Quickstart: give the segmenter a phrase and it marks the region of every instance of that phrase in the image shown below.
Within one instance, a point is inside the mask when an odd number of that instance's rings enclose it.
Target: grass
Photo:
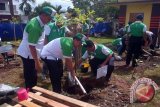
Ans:
[[[90,37],[90,39],[97,43],[103,44],[107,44],[112,42],[115,38],[116,37]]]

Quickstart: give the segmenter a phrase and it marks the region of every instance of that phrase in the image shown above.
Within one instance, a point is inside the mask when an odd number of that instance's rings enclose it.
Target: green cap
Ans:
[[[72,38],[80,41],[81,41],[84,46],[86,44],[85,40],[87,40],[87,37],[84,35],[80,33],[78,33]]]
[[[44,13],[48,15],[53,19],[54,19],[54,14],[55,16],[56,12],[52,7],[46,6],[44,7],[43,7],[41,12]]]

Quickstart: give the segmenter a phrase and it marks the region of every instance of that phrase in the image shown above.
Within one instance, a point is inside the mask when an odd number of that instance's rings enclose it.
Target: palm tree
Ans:
[[[35,3],[35,0],[22,0],[22,2],[19,6],[19,9],[23,12],[25,12],[23,13],[27,16],[31,13],[32,9],[31,4],[30,5],[29,1]]]

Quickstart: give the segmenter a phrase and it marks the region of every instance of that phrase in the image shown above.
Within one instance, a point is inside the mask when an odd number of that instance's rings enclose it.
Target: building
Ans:
[[[156,35],[159,29],[160,31],[160,0],[117,0],[117,2],[116,3],[112,3],[112,5],[115,5],[119,7],[120,8],[119,19],[119,23],[121,24],[125,24],[125,25],[130,21],[135,21],[135,16],[138,14],[142,14],[144,16],[144,20],[143,22],[147,25],[147,29],[155,33]]]
[[[18,17],[19,13],[18,11],[19,5],[19,0],[0,0],[0,21],[9,20],[13,19],[11,18],[14,17]]]

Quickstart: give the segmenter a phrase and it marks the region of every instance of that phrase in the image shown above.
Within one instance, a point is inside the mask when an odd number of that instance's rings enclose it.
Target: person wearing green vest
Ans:
[[[43,48],[41,53],[41,57],[42,59],[46,64],[49,70],[49,74],[52,86],[53,91],[59,93],[61,93],[61,78],[63,75],[63,65],[61,61],[63,58],[65,61],[65,63],[67,68],[71,74],[73,80],[74,78],[75,80],[75,71],[73,67],[72,61],[73,53],[73,49],[78,47],[81,46],[82,42],[82,37],[80,33],[77,33],[73,38],[69,37],[62,37],[55,39],[51,41],[46,45]]]
[[[105,77],[107,82],[109,82],[111,75],[114,69],[114,54],[112,50],[105,46],[101,44],[95,44],[90,40],[86,40],[85,43],[86,45],[84,46],[88,49],[87,50],[79,61],[79,64],[81,64],[83,60],[88,59],[86,58],[90,58],[89,63],[91,67],[91,70],[94,76],[98,75],[97,74],[97,69],[106,65],[108,65],[108,71],[106,77]]]
[[[25,87],[30,89],[31,91],[33,86],[34,87],[37,83],[37,71],[39,71],[39,73],[42,69],[40,62],[40,52],[43,46],[44,39],[43,37],[44,25],[51,21],[54,16],[56,12],[53,9],[53,8],[46,6],[47,7],[43,7],[39,14],[39,16],[32,18],[27,24],[24,30],[23,37],[23,38],[18,48],[18,54],[21,58],[23,63],[23,68],[25,83]]]
[[[140,14],[136,16],[136,21],[133,23],[132,23],[128,29],[128,31],[130,35],[129,41],[129,45],[127,54],[126,63],[126,67],[129,67],[131,59],[132,61],[132,67],[138,66],[137,61],[137,60],[139,57],[141,53],[141,49],[143,41],[143,40],[145,41],[145,45],[143,46],[146,46],[146,32],[147,28],[145,24],[141,21],[143,21],[143,16]]]
[[[73,35],[71,31],[69,30],[65,24],[64,20],[60,20],[56,19],[55,22],[51,22],[45,26],[45,43],[43,44],[46,44],[54,39],[61,37],[65,37],[67,33],[69,36]]]
[[[44,44],[45,45],[54,39],[61,37],[65,37],[67,33],[69,36],[73,35],[71,31],[69,30],[65,24],[64,19],[60,18],[61,19],[55,19],[55,22],[51,22],[46,25],[45,25],[44,29],[45,33],[45,37]],[[48,75],[48,70],[46,65],[45,64],[44,62],[43,64],[42,79],[45,80],[46,78],[47,73]]]
[[[119,56],[120,54],[120,52],[122,48],[122,38],[118,38],[112,41],[112,45],[116,47],[118,54]]]

